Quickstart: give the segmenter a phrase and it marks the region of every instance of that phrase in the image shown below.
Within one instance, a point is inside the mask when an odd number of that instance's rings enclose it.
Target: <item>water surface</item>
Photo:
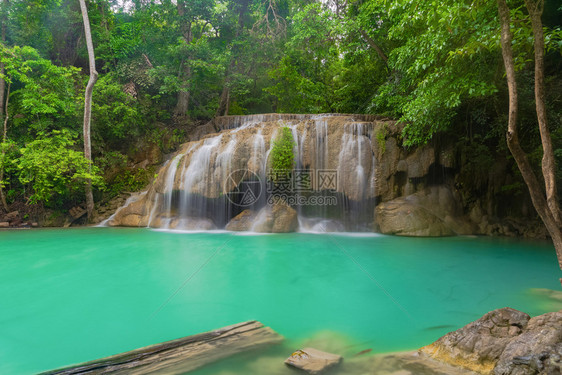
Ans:
[[[553,308],[546,300],[528,292],[529,288],[559,289],[558,279],[560,275],[553,247],[548,242],[468,237],[440,238],[404,238],[384,236],[293,234],[265,235],[241,235],[230,233],[178,233],[141,229],[112,228],[0,231],[0,374],[28,374],[89,360],[253,319],[261,321],[286,337],[285,349],[312,342],[327,349],[337,341],[344,344],[348,354],[369,348],[375,353],[416,349],[496,308],[508,306],[536,315]],[[245,373],[243,361],[228,364],[228,374]],[[199,371],[200,373],[219,373],[220,365]]]

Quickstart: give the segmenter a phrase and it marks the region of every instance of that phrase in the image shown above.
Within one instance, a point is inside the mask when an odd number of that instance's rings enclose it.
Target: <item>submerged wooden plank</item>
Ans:
[[[182,374],[231,355],[242,352],[281,342],[283,338],[270,328],[257,321],[248,321],[208,332],[182,338],[150,346],[92,361],[42,373],[41,375],[102,374]]]

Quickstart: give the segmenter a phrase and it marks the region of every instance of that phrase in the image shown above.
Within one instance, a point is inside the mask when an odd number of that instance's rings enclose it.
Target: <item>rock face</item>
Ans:
[[[381,233],[408,236],[448,236],[458,234],[470,234],[474,232],[474,226],[461,216],[457,201],[449,188],[445,186],[436,186],[408,196],[379,204],[375,210],[375,221]]]
[[[285,360],[285,363],[289,365],[303,370],[313,375],[319,374],[332,367],[340,363],[342,359],[342,357],[338,355],[325,352],[312,348],[306,348],[301,350],[298,350],[292,354],[289,358]]]
[[[263,115],[219,117],[195,131],[191,142],[182,145],[180,149],[160,170],[154,182],[138,200],[129,202],[112,217],[108,224],[114,226],[145,226],[170,228],[170,224],[187,222],[186,218],[204,217],[212,220],[217,227],[225,227],[230,221],[232,230],[241,230],[248,226],[233,217],[232,212],[241,212],[233,204],[257,212],[265,207],[266,176],[270,168],[272,145],[282,127],[290,127],[295,141],[295,166],[297,170],[311,171],[306,188],[309,195],[321,195],[328,191],[339,196],[339,201],[333,205],[339,205],[340,217],[346,215],[359,221],[359,215],[344,213],[352,210],[359,209],[370,211],[368,222],[360,221],[363,226],[371,224],[378,182],[385,184],[389,176],[377,173],[377,154],[385,154],[373,144],[374,136],[382,132],[389,137],[400,133],[401,126],[393,121],[372,115],[315,115],[270,114]],[[255,230],[280,232],[295,231],[294,211],[278,207],[261,213],[265,220],[257,220]],[[256,190],[256,198],[246,205],[234,198],[241,184],[253,179],[261,184],[261,188]],[[406,158],[407,154],[397,146],[390,150],[388,154],[400,158]],[[425,158],[421,167],[418,161],[410,161],[419,174],[430,160]],[[332,177],[329,181],[316,171],[329,172]],[[392,189],[386,190],[385,197],[396,196]]]
[[[560,374],[562,370],[562,311],[542,315],[531,319],[527,314],[510,308],[503,308],[487,313],[481,318],[456,331],[449,333],[432,344],[419,350],[434,359],[483,374],[504,375],[517,375]]]
[[[511,375],[558,374],[562,374],[562,311],[544,314],[530,319],[524,330],[520,335],[509,342],[502,353],[494,370],[494,375]]]
[[[245,214],[235,220],[234,216],[245,209],[258,212],[265,207],[267,174],[271,166],[270,152],[281,127],[291,128],[294,142],[295,170],[311,172],[306,193],[299,196],[316,198],[330,194],[337,198],[335,204],[316,204],[316,210],[288,200],[304,219],[332,220],[341,223],[345,230],[364,230],[369,227],[384,233],[412,236],[440,236],[460,234],[473,234],[545,237],[545,228],[540,224],[530,225],[533,210],[528,198],[514,200],[506,195],[502,205],[496,197],[504,196],[505,187],[516,185],[516,180],[509,173],[511,166],[505,157],[477,170],[460,148],[446,139],[411,149],[403,147],[401,135],[404,125],[385,118],[371,115],[335,115],[264,114],[260,115],[218,117],[194,130],[190,135],[191,141],[182,145],[158,172],[155,180],[138,199],[127,202],[106,224],[113,226],[132,226],[189,229],[194,226],[223,228],[228,224],[230,230],[251,230],[249,223],[253,220]],[[233,199],[241,185],[250,182],[256,182],[262,186],[251,191],[254,196]],[[158,160],[158,155],[142,155],[143,160]],[[259,225],[264,230],[273,230],[274,225]],[[331,177],[322,176],[319,172],[329,172]],[[199,219],[204,219],[205,223],[195,225]],[[510,220],[498,220],[507,216]]]

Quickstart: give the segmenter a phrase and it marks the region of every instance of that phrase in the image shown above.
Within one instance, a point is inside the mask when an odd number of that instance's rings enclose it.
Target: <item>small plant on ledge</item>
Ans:
[[[275,183],[279,182],[280,179],[289,178],[294,165],[294,155],[293,148],[295,144],[293,138],[291,128],[284,126],[280,129],[281,133],[276,140],[273,140],[273,146],[271,152],[271,165],[270,178]]]

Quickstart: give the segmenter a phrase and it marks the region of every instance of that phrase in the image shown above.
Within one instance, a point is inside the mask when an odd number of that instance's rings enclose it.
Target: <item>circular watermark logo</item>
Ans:
[[[242,207],[247,207],[251,206],[258,201],[262,193],[263,188],[261,178],[255,173],[248,170],[237,170],[230,173],[224,183],[223,190],[227,199],[234,205]]]

